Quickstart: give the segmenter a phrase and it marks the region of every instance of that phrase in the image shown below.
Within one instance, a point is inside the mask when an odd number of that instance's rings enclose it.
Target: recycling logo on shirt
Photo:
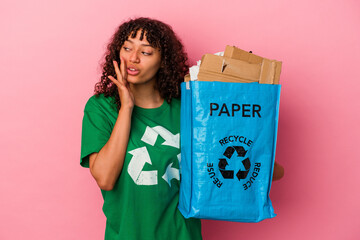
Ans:
[[[158,170],[142,171],[146,163],[152,165],[151,159],[147,150],[146,146],[127,152],[133,156],[132,157],[129,163],[127,170],[130,176],[137,185],[158,185]],[[166,141],[161,144],[171,147],[179,149],[180,147],[180,133],[174,135],[164,127],[160,126],[151,127],[147,126],[141,140],[153,147],[159,135]],[[168,183],[171,188],[171,180],[173,179],[180,180],[180,174],[179,169],[173,167],[173,163],[171,163],[167,166],[165,174],[160,178]],[[180,164],[180,154],[178,154],[177,157]]]

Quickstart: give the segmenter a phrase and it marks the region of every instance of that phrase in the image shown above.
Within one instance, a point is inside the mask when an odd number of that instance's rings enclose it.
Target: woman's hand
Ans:
[[[127,107],[132,109],[134,105],[134,96],[127,81],[127,77],[126,64],[123,58],[119,57],[121,58],[120,70],[116,61],[113,61],[114,68],[117,76],[117,80],[112,76],[108,76],[109,79],[117,86],[121,104],[121,107]]]
[[[272,181],[280,180],[284,175],[284,169],[279,163],[275,162],[274,167],[273,176]]]

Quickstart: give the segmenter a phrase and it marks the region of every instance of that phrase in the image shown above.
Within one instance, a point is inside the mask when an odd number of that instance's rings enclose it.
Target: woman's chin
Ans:
[[[146,85],[155,83],[155,79],[154,78],[149,80],[144,80],[144,79],[137,76],[128,76],[127,80],[129,84],[136,85]]]

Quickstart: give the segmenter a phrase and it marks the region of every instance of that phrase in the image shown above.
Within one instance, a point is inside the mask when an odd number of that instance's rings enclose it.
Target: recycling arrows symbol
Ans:
[[[128,152],[133,156],[128,166],[128,172],[131,177],[137,185],[156,185],[157,183],[157,171],[142,171],[143,167],[147,163],[151,164],[152,163],[146,147],[141,147]]]
[[[234,170],[226,170],[226,166],[228,166],[229,165],[227,161],[228,158],[229,161],[235,152],[237,153],[237,157],[245,157],[245,156],[247,152],[242,146],[231,146],[227,147],[223,155],[227,158],[220,158],[218,166],[221,174],[224,178],[225,179],[233,179],[234,177]],[[249,158],[247,158],[241,161],[246,171],[240,170],[236,173],[236,177],[237,177],[239,181],[246,178],[250,169],[251,164]]]
[[[160,135],[166,141],[161,145],[166,145],[177,148],[180,148],[180,134],[173,135],[171,132],[161,126],[157,126],[152,128],[147,126],[144,134],[141,140],[146,143],[150,144],[153,147],[157,139],[158,135]]]
[[[180,174],[179,169],[175,168],[172,167],[173,163],[170,163],[167,168],[165,173],[162,177],[169,185],[171,188],[171,180],[174,179],[180,180]],[[179,165],[180,163],[180,158],[181,154],[178,154],[177,157],[179,161]]]
[[[148,152],[146,147],[141,147],[128,152],[132,157],[130,161],[127,169],[130,176],[137,185],[154,185],[158,184],[158,170],[144,171],[142,170],[146,163],[152,165],[151,159]],[[180,149],[180,134],[173,135],[170,131],[161,126],[157,126],[152,128],[147,126],[141,140],[153,147],[159,135],[166,141],[161,144],[169,146]],[[165,174],[161,177],[171,186],[171,180],[175,179],[179,180],[180,178],[179,169],[172,167],[173,163],[170,163],[167,167]],[[180,154],[178,154],[177,157],[180,163]]]

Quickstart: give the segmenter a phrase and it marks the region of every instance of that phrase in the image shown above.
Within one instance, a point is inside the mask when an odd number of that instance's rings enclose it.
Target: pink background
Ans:
[[[283,68],[281,78],[282,87],[278,143],[276,158],[285,168],[285,177],[272,185],[271,198],[278,217],[258,223],[235,223],[215,221],[203,221],[203,235],[205,240],[218,239],[342,239],[349,240],[360,239],[360,173],[359,148],[356,143],[360,133],[359,129],[360,76],[359,72],[360,44],[360,3],[354,0],[312,1],[308,0],[294,1],[283,0],[235,1],[226,0],[220,1],[119,1],[71,0],[53,1],[14,1],[6,0],[1,2],[0,12],[1,38],[0,50],[1,82],[0,94],[1,124],[0,213],[0,239],[104,239],[105,218],[102,212],[102,198],[99,190],[89,171],[79,166],[81,134],[81,124],[84,106],[100,76],[99,62],[103,55],[106,44],[116,28],[122,21],[135,16],[147,16],[157,18],[171,25],[183,41],[192,63],[206,53],[222,51],[226,44],[236,45],[245,50],[251,50],[258,55],[283,61]]]

